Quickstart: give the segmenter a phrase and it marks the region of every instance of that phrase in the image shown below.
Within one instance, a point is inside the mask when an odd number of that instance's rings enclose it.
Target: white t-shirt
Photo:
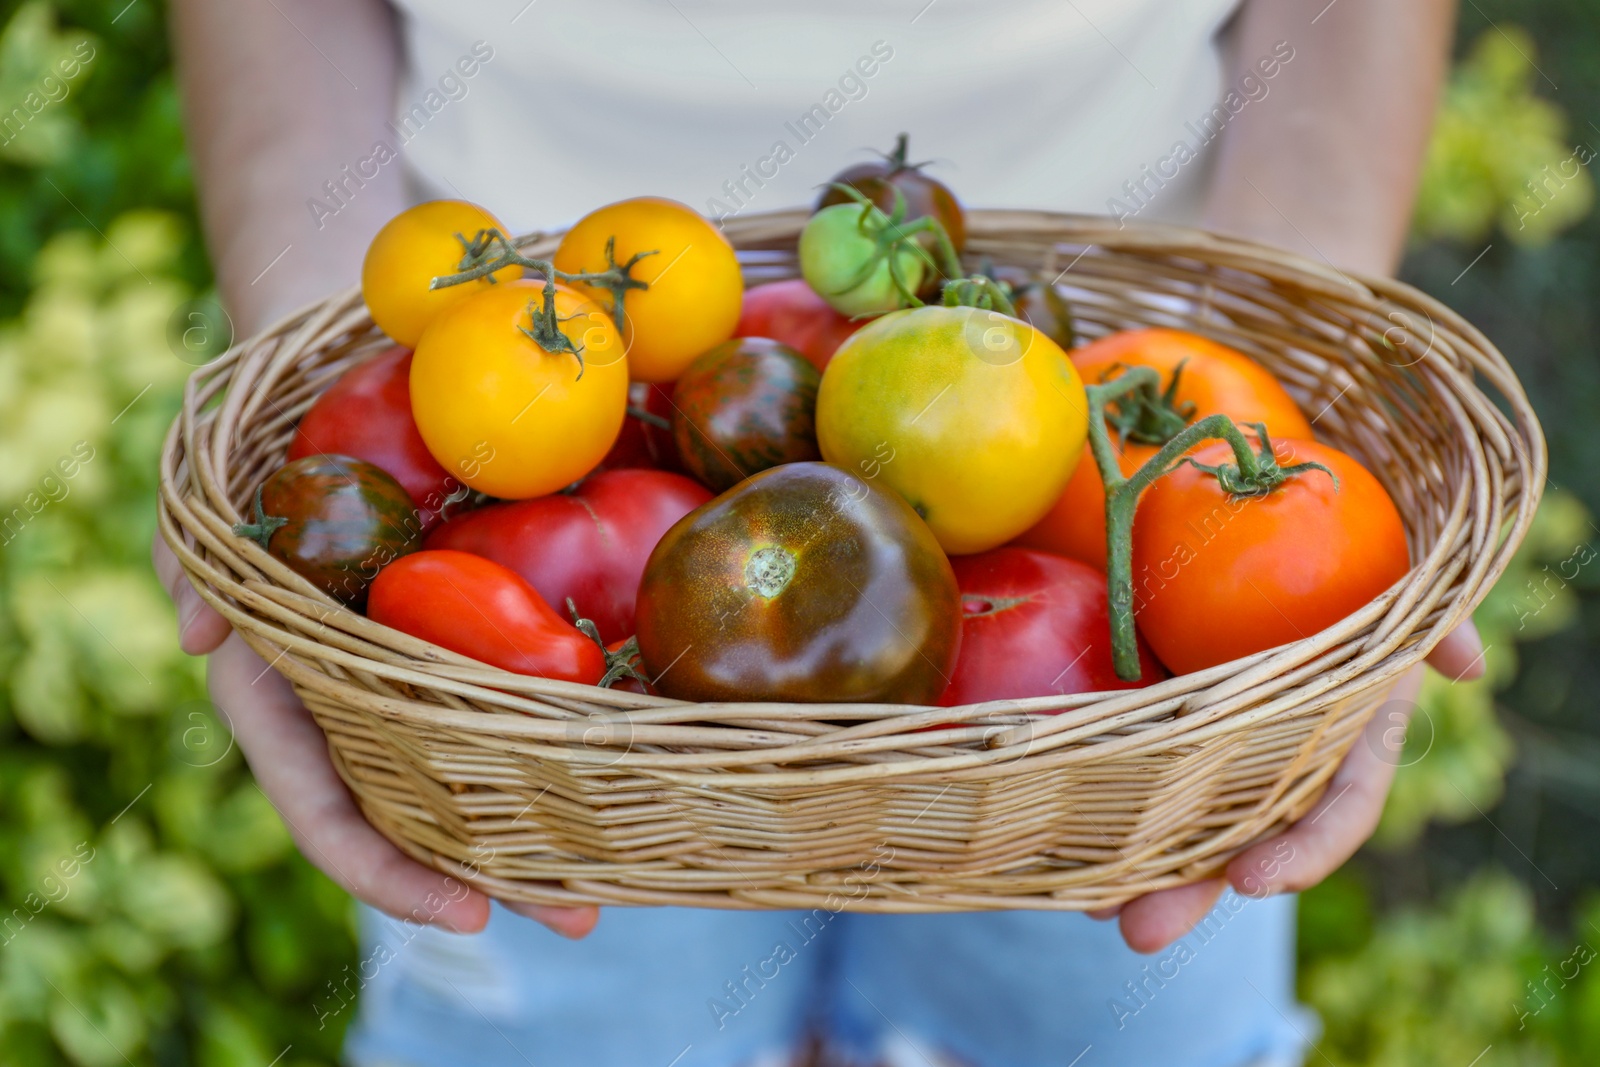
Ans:
[[[806,204],[838,169],[891,148],[898,131],[909,131],[912,160],[936,160],[933,170],[968,206],[1042,208],[1193,222],[1206,182],[1210,141],[1229,113],[1216,34],[1239,0],[895,0],[502,0],[399,0],[407,58],[393,132],[418,197],[456,196],[481,203],[517,232],[561,224],[613,200],[646,193],[678,199],[713,217]]]

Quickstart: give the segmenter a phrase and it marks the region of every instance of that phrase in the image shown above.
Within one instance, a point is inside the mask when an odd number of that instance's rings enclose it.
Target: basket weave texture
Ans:
[[[372,823],[410,855],[502,898],[533,902],[924,912],[1002,908],[1087,910],[1200,878],[1309,810],[1395,680],[1468,615],[1501,572],[1530,523],[1545,477],[1544,437],[1511,368],[1485,337],[1440,303],[1394,280],[1351,276],[1290,254],[1197,231],[1036,212],[973,211],[967,257],[1058,275],[1085,338],[1147,324],[1192,330],[1253,355],[1283,381],[1325,441],[1360,458],[1391,493],[1405,521],[1414,567],[1402,582],[1353,617],[1285,647],[1131,692],[1046,697],[936,710],[864,705],[696,704],[510,674],[413,639],[341,607],[247,540],[232,535],[257,485],[280,464],[297,419],[342,370],[386,347],[354,288],[295,314],[196,371],[162,454],[160,526],[199,591],[297,691],[327,735],[334,763]],[[791,276],[803,210],[728,219],[749,283]],[[522,239],[531,255],[549,255],[558,234]],[[918,732],[933,721],[958,723],[946,731]]]

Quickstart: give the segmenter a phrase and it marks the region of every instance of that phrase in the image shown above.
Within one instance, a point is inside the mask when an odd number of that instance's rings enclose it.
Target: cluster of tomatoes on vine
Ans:
[[[587,684],[618,684],[682,699],[955,704],[1142,686],[1309,636],[1365,605],[1405,574],[1409,555],[1398,511],[1378,480],[1351,457],[1313,440],[1312,427],[1285,388],[1248,355],[1180,329],[1092,330],[1099,338],[1079,345],[1068,303],[1055,280],[985,263],[956,196],[906,157],[903,136],[895,152],[831,181],[797,242],[800,277],[745,287],[737,255],[718,228],[681,203],[644,197],[600,207],[567,231],[549,260],[526,257],[492,215],[464,201],[429,201],[397,215],[371,243],[361,289],[374,323],[398,346],[349,366],[302,412],[286,461],[256,492],[253,520],[236,528],[324,591],[381,623],[504,670]]]

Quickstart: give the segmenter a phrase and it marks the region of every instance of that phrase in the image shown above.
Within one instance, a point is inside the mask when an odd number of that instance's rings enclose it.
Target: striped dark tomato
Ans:
[[[420,521],[411,497],[400,483],[375,465],[352,457],[316,455],[292,461],[267,478],[257,491],[252,522],[234,526],[234,533],[257,541],[276,558],[332,596],[358,608],[365,602],[370,584],[382,567],[421,546]]]
[[[692,475],[719,493],[751,475],[781,464],[820,459],[815,430],[815,404],[821,377],[813,365],[788,346],[766,338],[738,338],[717,346],[702,355],[679,378],[673,390],[673,435],[681,460]]]

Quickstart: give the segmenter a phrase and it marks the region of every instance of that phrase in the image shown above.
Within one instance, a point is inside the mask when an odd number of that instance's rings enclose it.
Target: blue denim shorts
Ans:
[[[1069,913],[1003,912],[916,916],[608,908],[592,936],[573,943],[496,906],[487,931],[470,937],[402,924],[364,910],[362,958],[345,980],[329,987],[316,1009],[327,1024],[352,1011],[346,1054],[352,1067],[783,1067],[807,1043],[826,1045],[828,1063],[928,1067],[1092,1067],[1162,1064],[1166,1067],[1286,1067],[1302,1063],[1318,1023],[1293,997],[1294,899],[1248,900],[1228,892],[1198,928],[1160,953],[1141,957],[1122,944],[1116,925]]]

